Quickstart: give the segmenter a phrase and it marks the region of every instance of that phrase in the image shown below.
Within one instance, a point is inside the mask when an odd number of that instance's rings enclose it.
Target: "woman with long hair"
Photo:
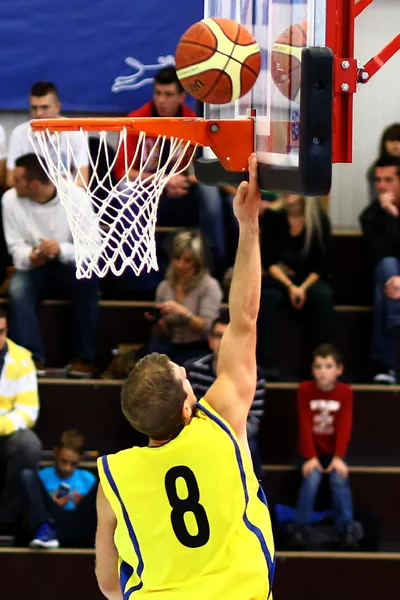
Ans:
[[[166,272],[166,279],[159,284],[156,293],[156,308],[159,314],[155,317],[146,312],[148,320],[160,317],[153,327],[151,338],[147,348],[147,352],[158,352],[167,354],[176,364],[182,364],[186,361],[207,352],[208,348],[207,340],[211,325],[214,320],[219,314],[222,294],[218,281],[210,276],[206,263],[205,248],[200,234],[192,231],[183,231],[176,234],[172,242],[169,265]]]
[[[274,207],[265,211],[261,220],[261,246],[263,266],[265,274],[263,285],[259,323],[259,337],[260,365],[266,368],[270,379],[279,379],[275,356],[275,338],[278,319],[278,310],[281,304],[285,304],[295,311],[305,311],[309,313],[313,327],[314,346],[332,341],[333,325],[333,303],[331,286],[328,281],[329,271],[330,222],[326,213],[322,210],[318,199],[292,194],[286,194],[274,203]]]

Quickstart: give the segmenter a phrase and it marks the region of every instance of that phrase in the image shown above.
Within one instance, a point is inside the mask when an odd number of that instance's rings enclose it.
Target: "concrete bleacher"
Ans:
[[[279,552],[274,597],[280,600],[304,599],[313,600],[348,600],[392,597],[396,587],[400,556],[400,521],[398,517],[398,499],[400,495],[400,449],[398,442],[398,424],[400,420],[400,386],[386,387],[366,384],[368,377],[368,355],[372,318],[370,303],[370,284],[362,238],[358,232],[337,232],[333,238],[332,269],[335,293],[336,342],[344,357],[347,378],[353,385],[355,402],[353,433],[349,453],[353,491],[356,508],[375,515],[380,523],[380,553],[331,553]],[[88,447],[102,454],[115,451],[136,443],[145,443],[144,438],[132,430],[122,415],[120,408],[120,381],[94,379],[83,381],[59,378],[51,379],[42,378],[40,382],[41,410],[36,430],[47,450],[53,447],[63,429],[76,426],[86,435]],[[293,504],[299,476],[294,467],[296,459],[296,391],[299,369],[307,360],[309,347],[302,328],[293,319],[283,319],[278,349],[279,361],[285,369],[286,383],[267,383],[267,400],[260,435],[260,443],[263,465],[263,482],[271,506],[278,502]],[[40,600],[43,596],[43,585],[49,585],[60,600],[76,596],[91,600],[100,600],[103,596],[96,590],[93,550],[65,550],[40,552],[16,548],[0,549],[4,598]],[[98,363],[103,369],[111,358],[111,349],[122,343],[140,344],[147,340],[149,326],[143,314],[151,303],[145,302],[101,300],[98,339]],[[40,316],[49,363],[55,366],[63,366],[70,357],[68,350],[71,311],[69,303],[50,299],[42,304]],[[24,575],[16,595],[15,582],[23,567]]]

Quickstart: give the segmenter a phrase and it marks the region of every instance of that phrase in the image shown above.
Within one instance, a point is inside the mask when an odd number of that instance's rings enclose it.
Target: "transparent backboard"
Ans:
[[[204,105],[204,117],[212,119],[236,119],[246,117],[248,108],[256,109],[256,130],[255,147],[259,163],[284,167],[299,167],[299,158],[300,104],[301,100],[300,91],[291,89],[289,96],[285,95],[285,87],[280,89],[276,83],[279,66],[275,63],[274,70],[275,82],[271,72],[272,53],[276,51],[282,34],[292,26],[299,25],[303,34],[308,46],[325,46],[326,32],[326,0],[205,0],[205,17],[222,17],[235,20],[243,24],[253,35],[261,48],[262,58],[261,71],[255,85],[249,93],[235,102],[227,105]],[[204,158],[215,157],[209,148],[204,148]],[[294,51],[295,56],[301,57],[301,48]],[[301,67],[301,60],[296,67],[299,75]]]

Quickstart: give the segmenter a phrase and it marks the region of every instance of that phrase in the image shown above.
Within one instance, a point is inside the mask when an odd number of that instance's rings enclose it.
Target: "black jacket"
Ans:
[[[360,216],[360,221],[365,240],[369,250],[371,260],[374,265],[384,257],[392,256],[400,259],[400,217],[395,217],[389,214],[381,208],[379,201],[375,200],[372,204],[366,207]]]

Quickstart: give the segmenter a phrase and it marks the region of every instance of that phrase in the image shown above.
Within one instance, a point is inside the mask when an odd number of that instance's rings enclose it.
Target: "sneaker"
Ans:
[[[397,379],[395,369],[385,368],[375,374],[373,378],[373,382],[378,384],[391,385],[396,385],[397,383]]]
[[[11,524],[5,523],[0,522],[0,545],[1,547],[8,546],[13,546],[15,541],[15,535],[14,528]]]
[[[56,530],[47,523],[43,523],[37,530],[35,538],[30,542],[29,546],[32,548],[59,548],[59,542],[56,536]]]
[[[70,361],[67,367],[67,373],[68,377],[74,378],[78,378],[89,379],[93,377],[93,365],[90,363],[80,359],[74,359]]]
[[[348,524],[345,529],[340,536],[340,548],[343,550],[355,550],[359,549],[360,543],[364,535],[362,524],[359,522],[355,521]]]
[[[34,359],[34,363],[36,368],[38,378],[39,377],[43,377],[47,375],[46,370],[42,362],[38,360]]]

